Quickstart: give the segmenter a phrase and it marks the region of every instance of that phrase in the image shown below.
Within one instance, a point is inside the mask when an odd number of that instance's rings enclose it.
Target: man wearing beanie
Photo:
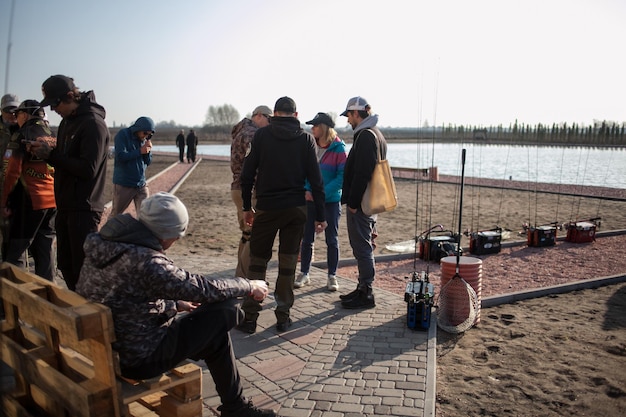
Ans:
[[[119,353],[122,376],[134,379],[152,378],[175,367],[179,363],[188,358],[196,360],[204,359],[214,381],[222,402],[220,408],[222,417],[271,417],[276,415],[273,411],[258,409],[245,399],[228,331],[237,325],[243,315],[238,306],[238,297],[248,296],[262,302],[269,290],[265,281],[236,278],[210,278],[188,272],[174,265],[164,252],[185,234],[188,224],[188,212],[183,203],[172,194],[160,192],[142,201],[137,220],[128,214],[122,214],[111,218],[99,232],[88,235],[84,245],[86,256],[76,291],[89,300],[104,304],[112,310],[116,339],[113,347]]]
[[[114,192],[111,216],[122,214],[133,200],[137,214],[142,202],[150,195],[145,176],[146,167],[150,165],[152,160],[152,155],[151,151],[152,145],[151,139],[155,131],[155,125],[152,119],[148,117],[139,117],[131,127],[119,130],[114,139],[115,147],[115,156],[113,178]]]
[[[277,331],[284,332],[291,326],[290,309],[294,302],[294,283],[297,260],[307,215],[305,196],[305,181],[309,181],[315,205],[315,232],[322,232],[326,227],[324,204],[325,200],[324,187],[317,159],[315,139],[300,126],[294,100],[288,97],[281,97],[276,102],[270,124],[257,130],[251,143],[251,149],[245,159],[241,177],[244,222],[251,227],[249,279],[266,280],[267,265],[271,257],[275,237],[279,233],[278,274],[275,291]],[[239,330],[249,333],[256,332],[256,322],[262,307],[258,300],[247,297],[242,306],[246,316]],[[252,188],[256,191],[256,207],[252,207]]]

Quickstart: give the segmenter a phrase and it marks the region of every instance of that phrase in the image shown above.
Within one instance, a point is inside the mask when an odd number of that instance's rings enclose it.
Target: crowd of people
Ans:
[[[294,99],[279,97],[273,109],[263,104],[232,128],[231,165],[233,176],[231,192],[241,233],[235,277],[215,279],[183,270],[164,254],[186,232],[189,218],[185,205],[174,195],[162,192],[150,195],[144,172],[152,160],[152,141],[156,125],[150,117],[140,116],[132,126],[120,130],[114,138],[113,209],[108,221],[100,227],[104,206],[104,192],[110,136],[105,121],[106,110],[97,102],[93,91],[81,91],[70,77],[55,74],[42,83],[43,100],[19,100],[15,94],[2,96],[2,121],[0,133],[3,160],[0,190],[2,260],[22,267],[31,253],[36,274],[52,281],[57,267],[68,288],[95,302],[107,305],[112,310],[122,375],[134,379],[150,378],[170,369],[186,358],[205,361],[221,398],[221,416],[276,416],[272,410],[260,410],[244,397],[229,334],[232,328],[254,334],[263,302],[268,293],[267,269],[275,239],[278,235],[278,274],[275,285],[276,331],[285,332],[293,325],[289,312],[295,301],[294,289],[312,284],[309,275],[315,236],[324,232],[327,247],[328,291],[339,291],[336,275],[339,258],[338,236],[342,205],[346,205],[347,231],[359,271],[357,288],[341,297],[344,309],[373,308],[375,304],[372,286],[375,276],[373,236],[377,217],[363,214],[359,204],[378,158],[378,148],[384,158],[387,147],[368,102],[360,96],[350,99],[343,114],[355,131],[350,154],[334,129],[335,121],[326,113],[318,112],[310,122],[312,134],[302,129]],[[192,129],[185,138],[183,129],[176,138],[180,162],[195,163],[198,138]],[[45,111],[48,106],[62,118],[56,136],[50,130]],[[137,216],[124,212],[132,201]],[[298,257],[302,266],[296,279]],[[56,268],[53,246],[56,238]]]

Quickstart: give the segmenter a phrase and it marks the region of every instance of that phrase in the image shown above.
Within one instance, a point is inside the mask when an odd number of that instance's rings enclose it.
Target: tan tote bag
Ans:
[[[361,206],[363,213],[367,215],[372,215],[394,210],[397,205],[397,192],[388,160],[382,158],[380,143],[377,136],[377,140],[378,156],[378,160],[362,199]]]

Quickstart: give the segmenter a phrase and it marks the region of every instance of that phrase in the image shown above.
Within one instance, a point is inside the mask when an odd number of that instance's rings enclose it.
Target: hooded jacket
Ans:
[[[316,154],[316,146],[314,137],[302,129],[297,118],[293,117],[272,117],[269,126],[258,129],[251,144],[251,149],[249,154],[245,159],[241,177],[243,204],[244,212],[251,209],[252,189],[254,185],[257,200],[256,207],[261,210],[273,210],[305,206],[305,180],[309,181],[316,208],[316,221],[323,222],[325,218],[324,204],[325,200],[324,189]]]
[[[64,118],[59,125],[56,147],[51,151],[48,161],[55,169],[55,193],[57,208],[61,210],[75,211],[82,210],[102,212],[104,208],[104,192],[106,177],[107,156],[110,139],[109,132],[105,122],[105,109],[95,101],[95,96],[92,90],[83,94],[78,107],[73,114]]]
[[[345,165],[342,196],[342,202],[351,208],[360,209],[363,196],[378,160],[378,148],[380,148],[382,159],[386,159],[387,145],[386,141],[382,133],[376,126],[378,119],[378,115],[371,115],[364,119],[355,129],[353,141],[353,145],[350,151]]]
[[[155,131],[155,125],[152,119],[147,117],[139,117],[133,125],[128,128],[122,129],[117,133],[114,140],[115,146],[115,157],[113,177],[113,183],[119,185],[126,187],[137,188],[144,187],[146,183],[145,173],[146,167],[150,165],[152,160],[152,153],[141,154],[141,147],[145,144],[146,140],[140,140],[135,134],[141,131]]]
[[[164,337],[176,314],[176,300],[204,303],[217,302],[249,294],[252,290],[249,281],[244,278],[209,278],[191,273],[179,268],[165,255],[158,239],[146,226],[127,213],[112,218],[103,226],[100,232],[87,235],[84,246],[86,256],[76,289],[79,294],[92,301],[104,304],[112,310],[116,339],[113,346],[119,353],[121,367],[135,366],[152,353]]]

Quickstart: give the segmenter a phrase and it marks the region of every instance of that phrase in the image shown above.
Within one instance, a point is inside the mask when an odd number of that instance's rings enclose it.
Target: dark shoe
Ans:
[[[366,309],[375,307],[375,302],[373,294],[371,288],[366,291],[359,291],[357,296],[351,299],[342,301],[342,307],[349,309]]]
[[[276,328],[277,331],[280,332],[284,332],[289,328],[292,326],[292,320],[290,319],[286,320],[288,321],[277,323]]]
[[[251,402],[247,402],[242,409],[234,411],[221,411],[221,417],[276,417],[276,413],[272,410],[260,409],[254,406]]]
[[[358,288],[353,291],[347,294],[343,295],[343,294],[339,296],[341,300],[342,300],[346,301],[356,297],[359,293],[359,289]]]
[[[257,325],[256,321],[250,320],[245,320],[237,326],[236,325],[236,329],[249,334],[255,334]]]

